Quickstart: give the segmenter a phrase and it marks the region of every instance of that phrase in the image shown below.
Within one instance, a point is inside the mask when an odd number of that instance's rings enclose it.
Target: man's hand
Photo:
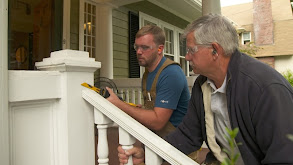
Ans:
[[[117,103],[122,102],[118,97],[113,91],[111,88],[107,87],[106,86],[106,90],[109,92],[110,96],[106,99],[109,101],[113,104],[117,106]]]
[[[122,146],[119,146],[118,149],[118,154],[120,165],[123,165],[129,162],[128,161],[129,156],[132,156],[133,162],[134,165],[137,165],[143,162],[144,162],[144,150],[142,148],[136,147],[135,146],[132,148],[128,150],[126,150],[122,149]]]

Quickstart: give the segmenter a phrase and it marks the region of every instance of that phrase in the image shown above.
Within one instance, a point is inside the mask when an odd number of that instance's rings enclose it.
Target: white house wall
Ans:
[[[278,72],[282,73],[288,70],[289,70],[293,71],[293,56],[291,55],[287,55],[289,56],[276,56],[275,59],[275,68]]]

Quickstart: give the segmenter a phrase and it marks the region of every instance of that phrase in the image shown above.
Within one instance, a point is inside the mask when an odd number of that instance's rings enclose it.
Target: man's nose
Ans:
[[[142,50],[140,47],[138,49],[137,47],[136,54],[142,54]]]
[[[191,59],[190,55],[186,54],[185,59],[187,61],[191,61]]]

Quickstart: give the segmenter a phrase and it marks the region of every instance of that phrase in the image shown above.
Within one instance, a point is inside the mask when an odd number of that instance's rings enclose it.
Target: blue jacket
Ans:
[[[238,127],[239,131],[235,141],[242,144],[238,146],[242,157],[245,164],[249,165],[268,164],[293,164],[293,141],[290,141],[287,137],[288,134],[293,134],[293,91],[292,87],[285,78],[274,69],[267,65],[253,58],[241,53],[238,50],[233,53],[228,67],[227,80],[227,102],[229,117],[232,129]],[[174,132],[165,138],[168,142],[186,154],[199,149],[204,141],[208,144],[205,126],[205,114],[202,95],[201,86],[207,78],[203,76],[199,76],[195,82],[192,91],[192,95],[189,104],[187,113],[182,122]]]

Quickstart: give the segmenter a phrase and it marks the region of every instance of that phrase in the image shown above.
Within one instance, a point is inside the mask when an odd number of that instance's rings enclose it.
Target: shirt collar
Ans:
[[[215,93],[219,92],[225,94],[226,92],[226,85],[227,75],[226,75],[223,83],[220,88],[217,89],[213,81],[208,78],[207,79],[207,83],[212,87],[213,91],[213,93]]]

